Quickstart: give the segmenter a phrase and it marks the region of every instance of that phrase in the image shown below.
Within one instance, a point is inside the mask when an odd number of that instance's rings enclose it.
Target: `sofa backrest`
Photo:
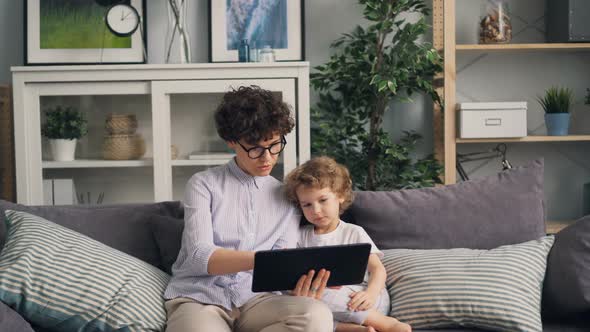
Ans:
[[[543,160],[537,160],[525,166],[512,169],[488,177],[471,180],[452,185],[429,188],[383,192],[357,192],[352,205],[342,218],[347,221],[360,225],[365,229],[379,248],[384,249],[404,248],[409,249],[440,249],[455,248],[490,249],[502,245],[519,243],[539,238],[545,234],[545,212],[543,186]]]
[[[183,223],[183,211],[180,202],[166,202],[146,204],[133,204],[85,206],[81,205],[69,206],[27,206],[0,200],[0,212],[3,217],[5,210],[14,210],[27,212],[41,217],[83,234],[162,269],[166,267],[163,261],[160,247],[162,242],[172,242],[165,239],[156,239],[156,236],[161,236],[162,230],[166,228],[161,223],[170,223],[173,231],[179,242]],[[0,249],[3,245],[5,234],[5,222],[0,222]]]

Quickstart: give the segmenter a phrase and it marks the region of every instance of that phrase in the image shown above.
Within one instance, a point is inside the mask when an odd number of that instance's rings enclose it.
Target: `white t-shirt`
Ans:
[[[371,254],[377,254],[379,258],[383,258],[383,253],[378,249],[364,229],[358,225],[350,224],[341,220],[335,230],[329,233],[321,234],[314,234],[314,225],[306,225],[301,229],[300,236],[298,243],[298,247],[309,247],[333,245],[353,244],[362,243],[371,243]]]

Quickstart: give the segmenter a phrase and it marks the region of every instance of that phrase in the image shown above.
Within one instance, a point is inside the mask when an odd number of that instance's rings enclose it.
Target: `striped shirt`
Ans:
[[[299,214],[295,206],[288,202],[283,192],[281,183],[272,176],[254,177],[246,173],[232,160],[228,164],[195,174],[187,183],[184,200],[185,222],[180,252],[172,268],[172,277],[163,296],[167,299],[182,297],[191,298],[202,303],[218,305],[228,309],[241,306],[255,295],[251,291],[252,271],[223,275],[208,275],[207,270],[209,258],[216,249],[222,248],[246,251],[256,251],[295,247],[299,236]]]

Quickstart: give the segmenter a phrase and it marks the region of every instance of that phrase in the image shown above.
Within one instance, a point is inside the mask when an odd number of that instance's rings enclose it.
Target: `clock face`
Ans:
[[[106,23],[108,27],[115,35],[120,36],[129,36],[135,32],[139,25],[140,21],[139,15],[136,9],[128,5],[122,4],[118,4],[113,6],[107,11],[106,18]]]

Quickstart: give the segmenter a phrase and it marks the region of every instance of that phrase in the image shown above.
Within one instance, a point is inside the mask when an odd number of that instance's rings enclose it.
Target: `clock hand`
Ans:
[[[122,18],[122,20],[126,19],[128,16],[132,14],[131,10],[129,13]]]

